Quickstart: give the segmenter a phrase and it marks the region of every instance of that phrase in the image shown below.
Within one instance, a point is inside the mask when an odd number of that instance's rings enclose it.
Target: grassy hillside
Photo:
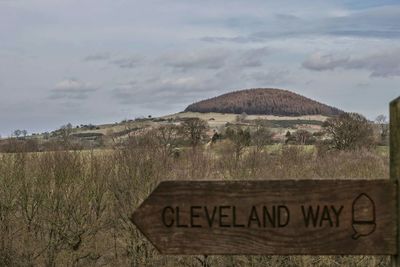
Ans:
[[[210,139],[215,130],[218,134],[222,132],[230,125],[240,125],[246,127],[253,127],[257,121],[262,121],[271,130],[275,133],[276,139],[283,139],[287,131],[305,130],[311,133],[317,132],[321,130],[321,125],[329,117],[320,115],[294,116],[252,115],[221,113],[216,113],[182,112],[157,118],[143,118],[132,120],[125,120],[118,123],[105,124],[101,125],[85,125],[73,126],[67,131],[64,129],[57,129],[51,132],[16,138],[0,140],[0,152],[31,151],[35,151],[56,150],[60,149],[58,143],[65,143],[65,138],[67,137],[71,149],[109,148],[124,142],[131,136],[142,135],[152,130],[163,126],[174,125],[180,125],[185,119],[192,118],[198,118],[206,121]]]

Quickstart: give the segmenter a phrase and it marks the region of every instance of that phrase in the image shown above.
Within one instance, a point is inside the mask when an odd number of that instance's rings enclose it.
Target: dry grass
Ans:
[[[229,145],[222,143],[206,151],[186,149],[178,158],[159,153],[160,147],[148,140],[144,142],[132,142],[124,149],[108,151],[104,153],[70,152],[60,152],[0,154],[0,266],[388,266],[388,257],[354,256],[284,256],[196,256],[184,257],[159,255],[138,231],[128,218],[131,213],[162,179],[244,179],[337,178],[387,178],[389,169],[387,153],[378,153],[365,151],[318,153],[311,149],[293,146],[258,152],[250,150],[237,160],[233,156]]]

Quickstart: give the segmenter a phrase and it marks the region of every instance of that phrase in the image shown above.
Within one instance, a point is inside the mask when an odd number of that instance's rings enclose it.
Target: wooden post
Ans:
[[[400,97],[390,102],[390,178],[398,183],[399,183],[400,179]],[[397,255],[392,257],[392,267],[400,267],[400,235],[399,237],[400,219],[399,217],[400,213],[400,207],[399,203],[400,197],[399,185],[398,184],[397,193],[397,223]]]

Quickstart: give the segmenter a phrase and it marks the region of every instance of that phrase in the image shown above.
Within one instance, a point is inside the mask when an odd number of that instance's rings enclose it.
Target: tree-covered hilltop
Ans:
[[[205,113],[209,112],[228,113],[240,114],[244,112],[250,115],[259,115],[257,114],[284,116],[322,115],[327,116],[334,116],[344,113],[341,110],[318,102],[300,95],[287,90],[267,88],[258,88],[256,89],[249,89],[232,92],[194,103],[188,106],[184,111],[198,112]]]

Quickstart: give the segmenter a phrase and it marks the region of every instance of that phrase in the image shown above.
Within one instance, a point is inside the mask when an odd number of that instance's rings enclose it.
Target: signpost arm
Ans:
[[[390,102],[390,178],[398,183],[399,183],[400,179],[400,97]],[[400,222],[400,217],[399,219],[400,211],[399,199],[400,195],[399,186],[398,184],[397,195],[397,223],[397,255],[392,257],[391,261],[393,267],[400,267],[400,238],[399,234]]]

